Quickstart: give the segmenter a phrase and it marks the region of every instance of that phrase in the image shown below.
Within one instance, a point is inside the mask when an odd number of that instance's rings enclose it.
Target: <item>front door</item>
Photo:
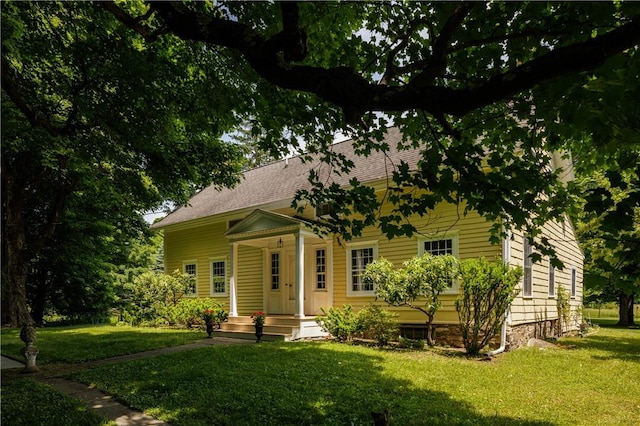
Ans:
[[[271,314],[289,314],[293,315],[295,311],[295,253],[288,251],[271,251],[269,257],[269,273],[267,281],[268,301],[267,312]]]

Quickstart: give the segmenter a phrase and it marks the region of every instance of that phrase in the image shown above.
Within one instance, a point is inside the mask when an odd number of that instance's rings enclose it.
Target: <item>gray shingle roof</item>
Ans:
[[[415,165],[420,157],[419,149],[398,150],[397,146],[402,138],[398,128],[389,128],[384,139],[390,146],[386,153],[373,151],[366,157],[353,154],[352,139],[332,145],[332,151],[345,155],[353,161],[355,166],[349,176],[340,176],[330,170],[329,166],[316,159],[311,162],[303,162],[300,157],[296,157],[280,161],[245,172],[242,180],[235,188],[218,190],[212,186],[206,188],[191,198],[188,205],[179,208],[155,224],[152,228],[160,228],[214,215],[263,205],[280,201],[292,199],[297,190],[310,189],[311,185],[307,179],[311,168],[315,169],[325,181],[346,185],[353,176],[362,182],[370,182],[390,176],[394,168],[403,160],[411,166]]]

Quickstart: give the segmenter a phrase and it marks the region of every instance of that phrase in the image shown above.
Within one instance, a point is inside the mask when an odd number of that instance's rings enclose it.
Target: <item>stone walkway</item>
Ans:
[[[224,345],[253,344],[255,341],[222,337],[215,337],[211,339],[205,339],[184,345],[154,350],[89,362],[68,367],[58,371],[44,367],[41,372],[27,376],[48,384],[57,390],[83,401],[97,413],[121,426],[143,426],[152,425],[156,426],[163,425],[168,426],[168,424],[118,402],[111,396],[99,390],[86,385],[56,376],[65,370],[70,369],[87,368],[145,358],[170,353],[180,352],[213,345]],[[2,370],[22,369],[25,365],[2,355]]]

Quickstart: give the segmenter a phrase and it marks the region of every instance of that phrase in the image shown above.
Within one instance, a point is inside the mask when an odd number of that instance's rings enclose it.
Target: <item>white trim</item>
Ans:
[[[227,297],[229,293],[228,272],[228,263],[226,258],[222,257],[216,257],[212,258],[209,258],[210,286],[210,297]],[[223,263],[224,271],[224,277],[223,275],[224,283],[224,292],[214,292],[214,275],[213,262],[219,263]]]
[[[522,297],[528,299],[533,298],[533,282],[534,262],[527,254],[526,246],[533,254],[533,248],[531,244],[530,244],[526,235],[523,235],[522,246],[522,265],[523,269],[522,288]],[[526,269],[527,258],[531,262],[529,279],[530,277],[530,293],[525,293],[526,288],[525,284],[526,276]]]
[[[434,235],[435,236],[430,237],[424,237],[418,238],[418,255],[421,256],[425,254],[424,246],[426,242],[430,242],[444,240],[451,240],[451,247],[452,255],[457,259],[459,259],[459,231],[456,230]],[[454,279],[451,287],[443,291],[442,294],[459,294],[459,285],[458,280]]]
[[[551,263],[551,259],[549,259],[548,268],[548,295],[551,299],[556,297],[556,289],[555,268]]]
[[[571,268],[570,281],[570,290],[571,298],[573,298],[577,297],[577,267],[573,264]]]
[[[198,261],[197,259],[193,259],[191,260],[183,260],[182,263],[182,271],[183,273],[187,273],[186,268],[187,265],[191,265],[193,264],[195,266],[195,270],[193,275],[195,279],[194,290],[194,292],[190,292],[183,295],[185,297],[197,297],[198,295]]]
[[[373,261],[378,259],[378,240],[371,240],[369,241],[363,241],[350,243],[346,245],[346,271],[347,297],[360,297],[375,296],[375,290],[365,291],[353,291],[353,274],[351,262],[351,256],[352,250],[356,250],[360,249],[369,248],[373,248]]]

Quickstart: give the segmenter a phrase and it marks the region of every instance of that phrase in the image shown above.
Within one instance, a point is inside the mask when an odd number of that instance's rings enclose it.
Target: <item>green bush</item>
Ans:
[[[460,286],[462,294],[455,304],[461,325],[463,341],[467,353],[474,355],[478,354],[498,332],[504,320],[505,313],[511,304],[517,293],[515,287],[522,276],[522,268],[511,268],[500,261],[491,263],[484,258],[466,260],[461,263],[460,268],[461,279]]]
[[[227,320],[228,314],[223,308],[222,304],[211,298],[182,298],[173,309],[172,316],[176,324],[184,324],[187,328],[191,328],[195,326],[201,326],[205,324],[203,316],[208,309],[211,313],[212,321],[216,329],[221,323]]]
[[[401,336],[398,339],[398,347],[402,348],[423,349],[425,344],[424,340],[418,339],[412,339]]]
[[[153,326],[174,324],[176,320],[176,314],[175,310],[183,295],[190,289],[193,277],[176,269],[171,275],[153,271],[146,272],[134,278],[133,282],[127,285],[127,298],[128,302],[123,308],[121,315],[122,321],[134,325],[148,325]]]
[[[351,341],[356,333],[358,325],[358,321],[356,313],[353,310],[351,305],[344,305],[342,309],[331,307],[326,312],[323,307],[321,310],[325,317],[316,317],[316,322],[321,326],[322,330],[331,334],[337,341]]]
[[[381,309],[378,305],[371,304],[366,307],[357,313],[357,324],[356,329],[358,334],[363,338],[376,340],[380,346],[387,345],[389,341],[396,339],[399,332],[399,327],[397,321],[398,315],[389,311]]]

